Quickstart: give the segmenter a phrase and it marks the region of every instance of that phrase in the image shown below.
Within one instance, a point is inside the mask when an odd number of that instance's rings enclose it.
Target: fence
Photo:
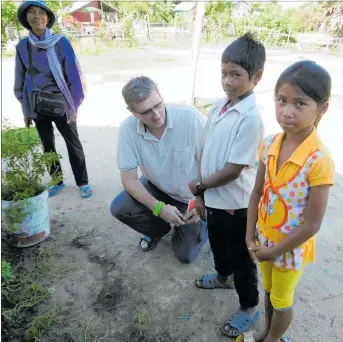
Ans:
[[[290,29],[288,33],[283,33],[277,28],[270,29],[265,27],[249,26],[244,25],[240,26],[236,26],[231,23],[225,26],[221,25],[212,25],[208,28],[206,21],[203,26],[202,37],[211,40],[218,40],[229,37],[238,36],[248,31],[254,33],[258,39],[263,42],[266,47],[277,47],[286,49],[291,48],[309,51],[322,51],[343,55],[343,38],[335,38],[328,35],[311,33],[301,34],[294,32]],[[192,39],[193,31],[193,24],[179,24],[151,23],[147,20],[143,21],[138,21],[134,22],[133,27],[135,31],[135,36],[148,43],[162,39],[167,41]]]

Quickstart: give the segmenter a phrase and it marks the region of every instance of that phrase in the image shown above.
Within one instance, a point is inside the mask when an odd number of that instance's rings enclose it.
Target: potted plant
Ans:
[[[60,156],[53,152],[47,153],[43,152],[38,134],[35,128],[5,128],[2,132],[1,142],[2,146],[1,154],[2,160],[1,192],[2,206],[2,217],[4,229],[8,235],[10,243],[17,247],[30,247],[44,240],[50,233],[50,228],[48,212],[48,187],[59,182],[59,177],[52,177],[51,181],[46,181],[45,178],[46,171],[50,168],[53,163],[60,159]]]

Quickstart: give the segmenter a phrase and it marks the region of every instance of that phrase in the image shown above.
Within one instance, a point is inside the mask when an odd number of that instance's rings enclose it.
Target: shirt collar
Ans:
[[[226,98],[220,101],[217,108],[216,113],[217,118],[213,121],[215,122],[220,120],[231,111],[235,111],[242,115],[246,115],[250,108],[256,106],[256,97],[254,93],[253,93],[237,103],[235,106],[227,108],[225,112],[221,114],[221,111],[224,105],[228,103],[228,99]]]
[[[293,153],[289,159],[289,161],[300,166],[303,166],[310,155],[318,149],[319,145],[319,138],[315,127],[310,134],[298,147]],[[272,155],[278,158],[279,154],[281,145],[285,135],[285,133],[276,136],[268,151],[268,155]]]
[[[246,97],[235,105],[234,106],[227,109],[229,111],[235,110],[236,111],[243,115],[247,113],[249,110],[251,108],[256,105],[256,97],[254,93]]]
[[[149,130],[145,124],[139,120],[137,120],[137,133],[142,135],[145,137],[150,136],[151,134]],[[171,112],[167,105],[165,105],[167,123],[165,131],[170,129],[174,127],[174,120]]]

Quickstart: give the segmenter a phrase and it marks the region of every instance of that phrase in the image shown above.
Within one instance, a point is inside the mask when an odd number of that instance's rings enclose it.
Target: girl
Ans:
[[[247,225],[246,242],[252,258],[259,263],[262,275],[262,284],[265,291],[265,331],[254,335],[255,341],[274,342],[287,341],[283,336],[291,323],[293,312],[292,308],[294,291],[306,264],[315,260],[315,236],[320,228],[326,208],[330,189],[334,182],[334,163],[329,153],[317,135],[316,126],[327,110],[331,87],[331,78],[327,71],[312,61],[300,61],[287,68],[281,75],[275,87],[276,118],[284,132],[265,139],[259,151],[260,161],[254,189],[249,204]],[[257,236],[257,244],[255,238],[255,229]]]

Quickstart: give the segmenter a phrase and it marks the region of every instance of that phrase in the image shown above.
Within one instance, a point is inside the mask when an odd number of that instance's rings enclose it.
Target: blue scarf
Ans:
[[[68,122],[72,121],[76,119],[76,110],[75,105],[67,84],[65,80],[62,68],[57,56],[54,46],[63,36],[59,34],[52,35],[51,30],[46,28],[44,40],[39,40],[30,30],[29,35],[29,40],[31,44],[37,48],[44,49],[47,51],[48,62],[53,76],[59,89],[64,96],[70,110],[67,109],[66,112]]]

